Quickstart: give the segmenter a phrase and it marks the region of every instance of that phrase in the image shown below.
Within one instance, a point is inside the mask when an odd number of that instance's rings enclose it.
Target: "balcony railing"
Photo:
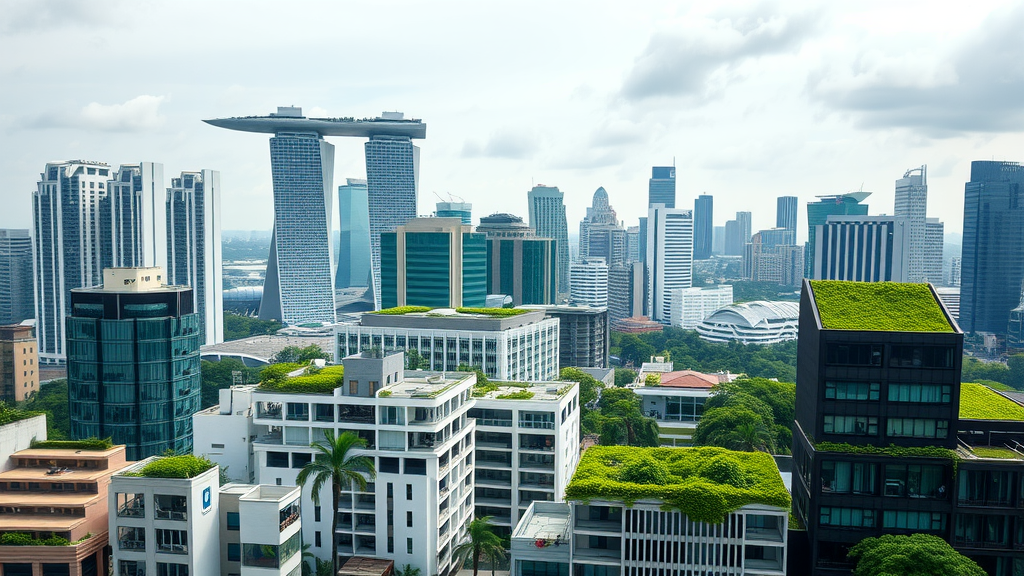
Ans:
[[[520,420],[518,424],[519,428],[540,429],[554,429],[555,425],[554,421],[528,421]]]

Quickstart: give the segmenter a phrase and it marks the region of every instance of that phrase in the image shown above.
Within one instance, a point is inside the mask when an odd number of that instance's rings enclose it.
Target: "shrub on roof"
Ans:
[[[948,332],[954,331],[927,284],[916,284],[885,282],[862,282],[817,280],[810,283],[822,326],[827,329],[877,331]]]
[[[1017,403],[980,384],[974,383],[961,383],[959,417],[963,419],[1024,421],[1024,407]]]
[[[456,308],[456,312],[464,314],[477,314],[489,316],[497,318],[511,317],[523,314],[527,312],[527,310],[511,308],[482,308],[461,307]]]
[[[126,476],[136,476],[156,478],[173,478],[184,479],[196,477],[216,465],[208,459],[191,455],[165,456],[146,464],[141,470],[125,473]]]
[[[520,391],[511,392],[503,394],[497,395],[495,399],[523,400],[528,400],[534,397],[534,392],[527,390],[518,390]]]
[[[82,440],[50,440],[33,442],[30,448],[51,449],[93,450],[100,451],[111,449],[113,445],[111,438],[104,439],[90,438]]]
[[[579,501],[602,500],[621,501],[630,506],[638,500],[651,499],[661,500],[663,509],[679,510],[693,520],[715,524],[723,522],[727,514],[749,504],[763,504],[789,509],[790,498],[772,456],[764,453],[741,453],[713,447],[695,448],[642,448],[615,446],[594,446],[585,451],[576,472],[566,490],[566,499]],[[662,481],[651,483],[646,481],[662,479],[662,467],[667,475]],[[640,472],[643,467],[653,467],[651,471]]]
[[[413,313],[417,313],[430,312],[433,308],[424,306],[400,306],[384,309],[369,313],[383,315],[401,315]]]
[[[17,421],[29,418],[43,414],[43,412],[22,410],[8,406],[6,403],[0,402],[0,425],[5,425]]]
[[[262,381],[259,387],[260,390],[289,393],[299,393],[330,394],[343,384],[344,366],[327,366],[321,369],[311,365],[306,370],[304,374],[296,377],[287,377],[287,374],[301,367],[301,365],[293,364],[277,364],[265,368],[261,373]]]

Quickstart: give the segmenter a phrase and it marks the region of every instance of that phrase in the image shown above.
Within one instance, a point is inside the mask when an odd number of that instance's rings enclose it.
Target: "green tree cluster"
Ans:
[[[38,392],[25,402],[23,408],[29,411],[36,411],[45,413],[47,418],[47,438],[53,440],[64,440],[70,438],[69,397],[67,379],[57,379],[42,384]]]
[[[460,559],[463,563],[468,560],[472,563],[473,576],[477,576],[481,559],[488,559],[493,567],[499,558],[505,558],[506,552],[502,544],[502,540],[495,532],[490,516],[484,516],[471,521],[468,527],[467,534],[469,539],[454,549],[453,556]]]
[[[658,423],[652,418],[644,416],[641,409],[641,398],[632,390],[627,388],[605,387],[590,375],[577,368],[566,367],[560,371],[560,380],[578,382],[580,389],[581,419],[581,434],[597,434],[601,445],[658,446]]]
[[[998,362],[986,362],[973,357],[963,357],[961,380],[965,382],[974,382],[993,381],[1010,387],[1017,390],[1024,390],[1024,354],[1019,353],[1010,356],[1005,364]]]
[[[937,536],[919,533],[908,535],[886,535],[866,538],[851,548],[849,558],[857,563],[853,572],[853,576],[931,576],[940,574],[944,576],[985,576],[985,571],[974,561],[960,554],[945,541]]]
[[[253,384],[259,382],[260,368],[249,368],[240,360],[233,358],[225,358],[219,361],[201,361],[201,375],[202,383],[201,402],[204,409],[219,403],[219,390],[229,388],[234,382],[234,372],[240,372],[242,384]]]
[[[225,341],[237,340],[253,336],[274,334],[284,326],[276,320],[261,320],[251,317],[228,312],[224,312],[224,337]]]
[[[703,340],[693,331],[667,327],[663,331],[640,334],[628,334],[612,333],[612,343],[613,353],[617,350],[623,363],[630,363],[635,366],[648,361],[652,355],[663,355],[671,358],[676,369],[688,369],[710,373],[721,371],[745,374],[752,377],[773,378],[786,382],[794,382],[796,377],[796,354],[797,344],[795,340],[771,345],[744,345],[734,341],[727,343],[716,343]]]
[[[329,353],[323,351],[319,345],[312,344],[301,348],[297,346],[286,346],[276,353],[272,359],[273,363],[295,363],[306,364],[315,359],[330,359]]]
[[[792,425],[795,415],[795,384],[771,381],[763,378],[746,378],[716,385],[704,408],[704,413],[693,435],[693,444],[698,445],[717,446],[740,451],[760,451],[776,454],[788,454],[792,443]]]
[[[616,386],[623,387],[631,383],[636,379],[637,373],[636,371],[624,368],[614,368],[614,383]]]

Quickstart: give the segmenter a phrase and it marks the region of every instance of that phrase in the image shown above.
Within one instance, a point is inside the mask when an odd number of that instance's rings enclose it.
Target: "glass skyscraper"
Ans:
[[[676,174],[675,167],[660,167],[656,166],[652,168],[652,176],[649,181],[649,200],[648,204],[649,208],[657,204],[661,204],[668,208],[675,208],[676,184]]]
[[[435,216],[449,218],[453,217],[461,219],[462,224],[467,225],[472,225],[472,204],[465,202],[437,202],[436,207]]]
[[[557,244],[553,239],[537,237],[532,229],[520,217],[509,214],[494,214],[481,219],[476,231],[486,235],[487,247],[487,294],[499,294],[511,296],[514,306],[552,304],[556,303],[557,261]]]
[[[785,244],[796,244],[796,235],[798,211],[798,198],[795,196],[783,196],[777,198],[776,228],[783,228],[790,232],[789,241]]]
[[[556,243],[558,258],[557,262],[558,278],[557,290],[560,299],[569,294],[569,252],[566,213],[563,199],[564,195],[558,188],[540,185],[535,187],[528,193],[529,215],[529,224],[538,237],[553,239]]]
[[[333,322],[335,318],[333,251],[330,238],[334,147],[323,140],[324,136],[366,137],[367,197],[371,255],[375,296],[378,303],[380,291],[380,233],[394,228],[416,215],[418,148],[412,145],[411,138],[425,138],[426,126],[419,120],[405,120],[401,113],[384,113],[382,117],[357,120],[350,118],[306,118],[298,107],[279,107],[277,113],[262,117],[247,117],[205,120],[211,125],[241,131],[271,133],[271,157],[275,199],[275,223],[260,313],[262,319],[277,318],[288,324],[315,322]]]
[[[867,215],[868,209],[867,204],[860,204],[872,193],[860,191],[840,195],[818,196],[818,202],[811,202],[807,203],[808,239],[805,250],[804,269],[805,277],[812,277],[815,258],[815,239],[816,227],[825,224],[829,215]]]
[[[485,235],[472,232],[471,226],[463,226],[458,218],[415,218],[391,232],[381,234],[382,308],[392,308],[398,306],[427,306],[435,308],[480,307],[486,306],[487,286],[487,248]]]
[[[1006,333],[1010,313],[1019,303],[1024,272],[1024,205],[1019,200],[1024,189],[1024,168],[1018,162],[974,161],[971,166],[971,180],[965,184],[965,192],[959,323],[963,330],[970,333],[981,332]]]
[[[710,258],[713,252],[713,196],[709,195],[701,195],[695,200],[694,215],[694,260],[705,260]]]
[[[71,314],[67,320],[68,338],[68,383],[72,439],[111,438],[114,443],[127,445],[127,458],[138,460],[170,450],[180,453],[192,452],[192,415],[201,408],[200,344],[200,318],[193,310],[193,297],[190,288],[162,285],[163,270],[159,268],[109,268],[104,271],[104,286],[76,289],[71,291]]]
[[[649,277],[648,309],[652,319],[667,324],[671,317],[671,291],[680,288],[690,288],[692,283],[693,237],[693,215],[691,210],[666,208],[662,206],[654,206],[648,211],[647,266]]]
[[[370,235],[367,192],[367,180],[348,178],[346,184],[338,187],[340,226],[340,242],[336,280],[336,288],[364,287],[370,286]]]
[[[142,162],[137,164],[121,165],[113,174],[107,185],[107,201],[103,204],[102,217],[104,223],[109,222],[109,239],[104,239],[109,251],[109,265],[117,267],[165,267],[167,254],[166,197],[162,163]]]
[[[167,283],[171,285],[188,286],[193,289],[194,309],[202,319],[201,331],[203,344],[223,343],[223,293],[221,227],[220,172],[212,170],[203,170],[198,172],[182,172],[179,177],[172,179],[166,198],[167,238]]]
[[[32,243],[28,229],[0,229],[0,324],[14,324],[33,317],[33,282]]]

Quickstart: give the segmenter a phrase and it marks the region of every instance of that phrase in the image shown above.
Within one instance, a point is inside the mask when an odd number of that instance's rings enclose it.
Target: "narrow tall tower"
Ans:
[[[121,165],[113,174],[107,185],[108,200],[102,211],[103,220],[109,220],[109,231],[104,241],[108,247],[103,250],[105,256],[110,255],[110,265],[117,267],[166,267],[167,243],[165,188],[162,163],[142,162],[135,164]]]
[[[569,291],[569,258],[567,225],[565,207],[563,199],[564,195],[558,188],[540,185],[535,187],[528,193],[529,213],[529,226],[534,229],[537,236],[552,239],[556,241],[558,278],[557,289],[560,301],[562,296],[567,296]]]
[[[375,305],[376,309],[381,309],[381,233],[393,231],[418,215],[417,214],[419,148],[413,144],[409,136],[391,135],[371,136],[365,145],[371,257],[371,266],[373,274]],[[386,113],[383,118],[402,121],[404,116],[399,113]]]
[[[167,285],[191,286],[195,312],[203,319],[202,340],[205,345],[223,342],[223,304],[220,178],[219,171],[203,170],[198,172],[182,172],[180,176],[171,180],[171,187],[166,190],[167,244]]]
[[[926,230],[927,194],[926,165],[921,167],[907,170],[902,178],[897,180],[895,186],[895,196],[894,215],[905,219],[909,228],[909,267],[908,282],[920,282],[925,281],[926,259]],[[931,278],[930,281],[937,282],[942,278]]]
[[[776,228],[785,228],[789,233],[788,244],[796,244],[796,235],[798,211],[798,198],[795,196],[782,196],[777,198]]]
[[[648,297],[648,307],[652,319],[668,324],[671,317],[671,290],[682,288],[690,288],[692,283],[693,237],[693,214],[691,210],[667,208],[659,205],[650,208],[648,213],[647,264],[650,286]]]

